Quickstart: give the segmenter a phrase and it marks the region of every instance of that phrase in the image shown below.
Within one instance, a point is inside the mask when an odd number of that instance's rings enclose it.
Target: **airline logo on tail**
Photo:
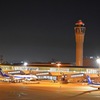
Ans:
[[[2,72],[2,69],[0,67],[0,75],[4,77],[8,77],[10,76]]]
[[[92,84],[92,79],[91,81],[90,76],[87,75],[87,78],[88,84]]]
[[[99,83],[92,82],[91,78],[89,77],[91,76],[87,76],[87,79],[89,86],[100,89],[100,83],[98,82]]]

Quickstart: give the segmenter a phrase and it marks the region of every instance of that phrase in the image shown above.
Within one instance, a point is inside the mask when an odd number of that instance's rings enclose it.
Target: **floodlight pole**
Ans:
[[[60,69],[61,63],[58,63],[56,64],[58,68],[58,81],[61,81],[59,80],[60,78],[59,79],[60,73]]]
[[[99,66],[98,70],[99,68],[98,72],[99,70],[98,74],[100,77],[100,58],[96,58],[98,59],[96,60],[99,65]]]

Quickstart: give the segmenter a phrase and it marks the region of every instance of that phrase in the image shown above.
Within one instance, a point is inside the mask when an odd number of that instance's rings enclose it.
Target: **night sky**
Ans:
[[[95,56],[100,56],[100,5],[99,0],[44,0],[38,1],[40,0],[36,0],[30,1],[32,0],[23,1],[22,3],[22,0],[4,1],[2,0],[2,3],[0,0],[0,55],[4,55],[3,56],[4,61],[13,62],[19,62],[23,61],[32,62],[48,62],[53,60],[58,61],[69,63],[75,62],[75,36],[74,27],[76,22],[80,19],[84,22],[86,27],[86,31],[84,45],[84,57]]]

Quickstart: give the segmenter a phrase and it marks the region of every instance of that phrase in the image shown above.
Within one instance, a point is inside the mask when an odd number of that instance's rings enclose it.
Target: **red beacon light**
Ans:
[[[81,26],[80,25],[84,26],[84,22],[83,24],[82,20],[78,20],[78,21],[75,25]]]

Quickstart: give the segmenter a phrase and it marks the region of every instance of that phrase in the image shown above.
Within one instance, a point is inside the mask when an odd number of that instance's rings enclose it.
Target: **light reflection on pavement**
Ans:
[[[31,84],[15,83],[2,83],[1,81],[0,86],[0,100],[69,100],[67,99],[72,100],[85,100],[89,99],[94,100],[100,100],[100,90],[99,90],[95,88],[90,87],[85,84],[66,84],[50,83],[45,83],[35,84]]]

